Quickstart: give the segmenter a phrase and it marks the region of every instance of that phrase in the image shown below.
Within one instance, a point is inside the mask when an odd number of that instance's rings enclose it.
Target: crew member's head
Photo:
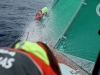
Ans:
[[[42,14],[44,14],[48,12],[48,8],[47,7],[43,7],[41,11],[42,11]]]

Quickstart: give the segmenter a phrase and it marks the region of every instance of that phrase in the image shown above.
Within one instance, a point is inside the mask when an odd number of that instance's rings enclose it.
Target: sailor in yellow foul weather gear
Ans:
[[[0,48],[0,74],[3,75],[61,75],[60,69],[58,63],[58,62],[50,49],[47,45],[41,42],[37,42],[23,41],[19,40],[21,41],[16,42],[12,47],[13,48],[4,48],[6,47]]]
[[[37,12],[34,20],[37,20],[42,21],[43,20],[43,16],[48,16],[48,8],[46,7],[41,8],[43,9],[38,10],[38,12]]]

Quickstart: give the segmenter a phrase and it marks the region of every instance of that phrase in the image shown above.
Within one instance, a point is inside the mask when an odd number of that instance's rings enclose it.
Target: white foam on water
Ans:
[[[22,35],[21,39],[31,41],[41,41],[39,40],[42,35],[42,33],[43,27],[41,23],[37,23],[34,21],[32,22],[30,22],[25,29],[24,32],[23,37]]]

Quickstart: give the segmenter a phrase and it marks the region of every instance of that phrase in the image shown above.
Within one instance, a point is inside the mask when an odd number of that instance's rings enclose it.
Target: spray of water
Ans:
[[[39,41],[40,34],[41,30],[37,23],[33,21],[34,22],[30,22],[27,26],[26,24],[26,28],[25,28],[23,36],[22,35],[21,39],[31,41]]]

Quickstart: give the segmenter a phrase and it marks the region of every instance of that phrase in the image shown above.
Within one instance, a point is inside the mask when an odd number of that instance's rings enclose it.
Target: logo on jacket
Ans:
[[[13,62],[16,60],[12,57],[15,56],[16,52],[11,51],[4,49],[0,49],[0,66],[6,69],[8,69],[12,67],[13,66]],[[9,57],[8,57],[9,54],[11,56]],[[6,55],[7,55],[7,56],[6,56]]]

